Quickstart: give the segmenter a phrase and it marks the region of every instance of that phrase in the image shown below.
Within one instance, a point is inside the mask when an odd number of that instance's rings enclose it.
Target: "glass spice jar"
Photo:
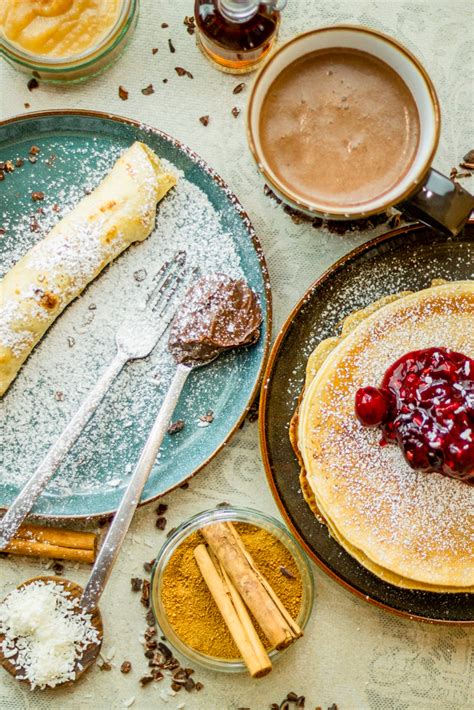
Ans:
[[[188,537],[207,525],[218,522],[230,521],[234,523],[246,523],[266,530],[284,545],[293,557],[301,577],[302,593],[300,609],[296,621],[303,631],[310,617],[313,605],[314,589],[313,576],[308,557],[287,528],[274,518],[253,509],[228,506],[202,512],[185,521],[172,533],[158,553],[152,572],[150,592],[151,606],[158,625],[169,643],[192,662],[212,670],[230,673],[239,673],[248,671],[242,659],[226,659],[207,655],[191,647],[178,636],[169,620],[161,595],[165,570],[174,553]],[[273,664],[285,653],[291,650],[290,646],[281,650],[273,649],[268,652]]]
[[[281,11],[286,6],[287,0],[208,0],[195,0],[196,40],[205,56],[214,62],[217,67],[224,72],[238,74],[251,72],[257,69],[273,48],[278,35]]]

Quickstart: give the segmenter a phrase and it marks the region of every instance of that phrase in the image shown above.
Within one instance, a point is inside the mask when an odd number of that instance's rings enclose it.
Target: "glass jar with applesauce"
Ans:
[[[129,42],[137,23],[139,11],[139,0],[22,0],[20,4],[15,0],[3,0],[0,4],[0,52],[11,65],[39,80],[58,83],[83,80],[101,72],[117,60]]]

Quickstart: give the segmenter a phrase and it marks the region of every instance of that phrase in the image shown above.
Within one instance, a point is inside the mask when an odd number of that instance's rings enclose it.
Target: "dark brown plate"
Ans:
[[[326,527],[317,520],[303,499],[299,482],[299,467],[288,438],[288,428],[304,379],[305,366],[309,355],[321,340],[337,333],[339,324],[348,314],[369,304],[382,296],[404,290],[419,290],[429,286],[432,279],[462,280],[474,278],[474,223],[471,222],[457,238],[450,238],[436,234],[430,229],[421,225],[404,227],[372,240],[341,259],[314,283],[290,314],[273,347],[264,377],[260,405],[260,432],[263,461],[273,494],[288,525],[316,563],[344,587],[369,602],[394,613],[419,620],[455,624],[474,624],[473,594],[445,594],[401,589],[382,581],[357,562],[330,536]]]

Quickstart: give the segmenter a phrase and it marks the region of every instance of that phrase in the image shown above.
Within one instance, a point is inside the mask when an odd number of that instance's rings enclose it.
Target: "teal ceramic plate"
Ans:
[[[187,238],[191,258],[204,260],[209,271],[224,270],[241,274],[259,295],[264,316],[260,340],[255,346],[223,355],[209,367],[192,373],[173,418],[185,420],[184,430],[166,438],[141,500],[150,501],[184,482],[212,459],[241,423],[257,391],[270,340],[271,300],[269,281],[262,250],[249,220],[238,200],[217,174],[189,149],[162,132],[124,118],[85,111],[51,111],[13,118],[0,124],[0,161],[13,160],[15,168],[0,183],[0,278],[52,225],[107,173],[120,152],[137,140],[143,141],[181,173],[175,193],[159,205],[156,231],[148,240],[127,250],[62,314],[29,359],[0,403],[0,507],[7,507],[99,375],[114,350],[112,322],[119,322],[123,283],[145,296],[148,281],[161,257],[160,249],[181,248]],[[127,365],[35,507],[34,514],[46,517],[76,517],[104,515],[116,510],[128,477],[140,452],[172,374],[170,361],[164,355]],[[44,192],[44,200],[32,201],[32,192]],[[211,410],[214,418],[211,423],[199,419]],[[37,146],[41,152],[31,160],[31,146]]]

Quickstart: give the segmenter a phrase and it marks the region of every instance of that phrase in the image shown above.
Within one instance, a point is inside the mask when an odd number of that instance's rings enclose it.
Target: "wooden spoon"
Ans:
[[[97,608],[91,612],[91,623],[97,631],[99,636],[98,642],[90,644],[84,651],[81,657],[76,660],[75,673],[75,678],[48,688],[53,689],[61,686],[70,685],[78,680],[96,660],[101,649],[103,637],[103,631],[102,618],[99,609]],[[48,582],[53,582],[62,586],[69,592],[71,596],[78,600],[82,597],[83,592],[83,588],[79,585],[64,578],[53,576],[38,576],[30,579],[17,586],[17,590],[23,588],[37,581]],[[15,664],[13,658],[6,658],[1,648],[1,643],[4,639],[4,635],[0,634],[0,665],[13,676],[17,679],[17,675],[24,676],[25,669]],[[29,681],[21,679],[19,682],[30,685]]]

